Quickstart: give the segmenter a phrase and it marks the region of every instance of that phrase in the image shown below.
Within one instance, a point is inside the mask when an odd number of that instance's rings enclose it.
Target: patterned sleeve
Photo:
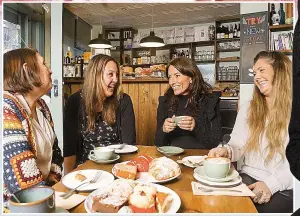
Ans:
[[[3,175],[4,183],[7,189],[11,194],[21,189],[27,188],[39,184],[45,184],[41,171],[37,167],[36,157],[34,153],[34,147],[28,142],[28,138],[25,130],[28,130],[26,119],[22,119],[20,111],[11,101],[4,99],[3,110]]]

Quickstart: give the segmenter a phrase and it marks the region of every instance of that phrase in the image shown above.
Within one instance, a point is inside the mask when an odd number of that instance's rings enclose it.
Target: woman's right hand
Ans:
[[[173,117],[176,117],[174,116],[171,118],[169,118],[165,119],[163,126],[163,132],[168,133],[172,131],[176,128],[176,124],[173,118]]]
[[[218,147],[211,149],[208,154],[208,157],[228,157],[228,152],[227,148],[221,147]]]

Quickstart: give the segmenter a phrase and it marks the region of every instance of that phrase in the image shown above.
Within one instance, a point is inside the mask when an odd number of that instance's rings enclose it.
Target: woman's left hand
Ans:
[[[193,130],[195,126],[195,122],[194,118],[190,116],[187,116],[183,118],[178,124],[178,125],[181,129],[186,130],[192,131]]]
[[[252,190],[255,195],[253,198],[252,196],[253,202],[260,204],[266,203],[270,201],[272,194],[270,190],[266,184],[264,182],[260,181],[261,182],[257,182],[248,186],[248,188]]]

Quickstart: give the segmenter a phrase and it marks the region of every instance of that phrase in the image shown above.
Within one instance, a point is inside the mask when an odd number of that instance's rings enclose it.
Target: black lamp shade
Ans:
[[[101,34],[98,34],[98,38],[93,39],[90,41],[88,46],[94,48],[104,49],[111,48],[112,46],[110,41],[103,38]]]
[[[165,45],[164,42],[165,41],[161,38],[156,36],[155,35],[154,31],[151,31],[149,36],[147,36],[141,39],[140,42],[140,46],[145,47],[161,47]]]

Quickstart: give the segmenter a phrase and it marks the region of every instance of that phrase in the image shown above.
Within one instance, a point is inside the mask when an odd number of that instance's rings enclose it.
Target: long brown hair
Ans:
[[[259,90],[259,88],[255,85],[253,96],[253,98],[250,103],[247,122],[249,126],[249,136],[246,147],[246,150],[258,152],[262,133],[266,133],[266,137],[268,141],[268,145],[267,149],[269,152],[265,160],[266,163],[270,162],[276,153],[280,154],[283,160],[285,156],[284,142],[287,135],[287,131],[291,113],[292,95],[292,65],[290,59],[282,53],[273,51],[268,52],[266,51],[262,51],[255,56],[254,64],[260,59],[265,59],[272,67],[274,71],[272,94],[273,95],[271,104],[268,108],[265,97]],[[266,121],[268,118],[268,123],[266,126]]]
[[[118,107],[119,100],[121,92],[120,89],[120,83],[119,68],[118,64],[115,59],[106,55],[100,54],[93,57],[90,61],[84,76],[83,91],[82,90],[83,97],[82,97],[84,108],[88,118],[87,119],[88,129],[93,130],[95,126],[95,123],[99,107],[102,108],[102,117],[110,126],[116,123],[116,111]],[[118,82],[115,87],[113,95],[110,97],[106,98],[104,94],[103,85],[103,76],[104,70],[108,62],[112,61],[116,63],[118,70]]]
[[[40,87],[42,84],[40,78],[39,70],[40,70],[38,63],[37,56],[38,51],[33,49],[27,48],[22,48],[9,51],[4,54],[4,90],[6,90],[21,93],[27,93],[33,89],[33,87]],[[26,62],[27,69],[25,72],[23,66]]]
[[[175,59],[170,62],[167,68],[167,72],[170,66],[172,66],[176,68],[180,73],[189,77],[191,77],[192,81],[189,86],[188,89],[188,100],[186,106],[191,106],[192,110],[195,114],[197,113],[199,100],[203,99],[203,95],[209,93],[212,89],[212,88],[209,84],[205,82],[199,68],[197,66],[193,61],[189,59],[184,57],[180,57]],[[176,111],[176,110],[178,106],[178,97],[175,95],[173,90],[171,86],[167,89],[165,95],[170,98],[170,101],[168,105],[170,111]]]

